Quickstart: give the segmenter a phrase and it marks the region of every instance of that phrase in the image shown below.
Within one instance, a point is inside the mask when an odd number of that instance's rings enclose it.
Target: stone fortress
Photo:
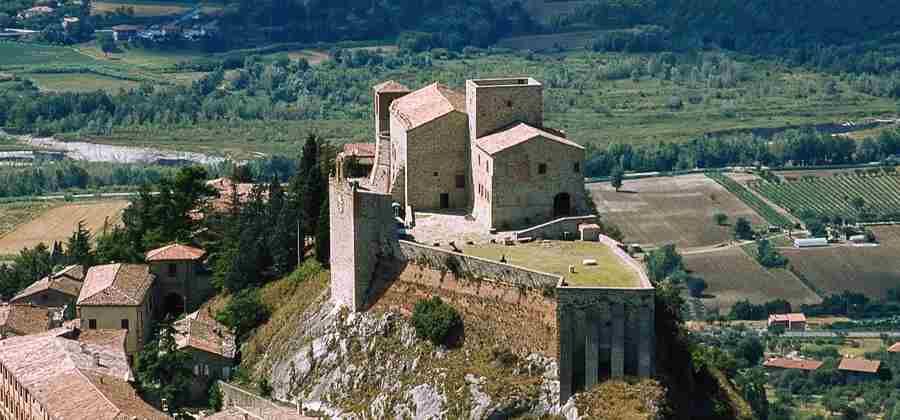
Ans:
[[[374,87],[374,115],[376,147],[374,169],[364,184],[373,191],[388,194],[410,215],[422,210],[459,210],[468,213],[482,226],[498,228],[533,225],[537,222],[586,212],[582,168],[584,148],[566,138],[565,133],[544,127],[543,114],[543,86],[532,78],[468,80],[464,95],[438,83],[413,91],[391,80]]]
[[[467,81],[465,97],[438,83],[413,92],[393,80],[374,87],[376,145],[373,165],[368,177],[353,179],[345,175],[345,156],[340,155],[329,188],[331,255],[331,296],[335,304],[365,312],[383,300],[410,306],[418,299],[435,294],[459,308],[489,307],[507,326],[511,350],[522,352],[538,351],[558,359],[561,404],[573,394],[608,378],[654,375],[655,367],[654,288],[640,266],[612,240],[599,234],[584,234],[595,216],[583,216],[587,208],[581,171],[585,150],[559,132],[543,127],[542,85],[528,77]],[[610,248],[617,262],[636,275],[627,287],[604,287],[604,282],[570,284],[565,275],[548,273],[414,242],[399,239],[396,207],[406,208],[406,221],[418,210],[459,209],[485,232],[503,226],[529,226],[516,236],[552,240],[574,238],[573,231],[582,231],[582,240],[600,242],[592,246]]]

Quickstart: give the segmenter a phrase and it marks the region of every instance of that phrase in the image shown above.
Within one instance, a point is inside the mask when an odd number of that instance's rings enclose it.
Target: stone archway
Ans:
[[[567,193],[559,193],[554,197],[553,212],[553,217],[564,217],[571,216],[571,196]]]
[[[163,304],[164,318],[170,316],[174,319],[183,314],[185,310],[185,301],[183,297],[177,293],[173,292],[166,295],[163,299]]]

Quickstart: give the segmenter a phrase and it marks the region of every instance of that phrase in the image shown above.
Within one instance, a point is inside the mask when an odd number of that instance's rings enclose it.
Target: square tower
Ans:
[[[410,93],[410,89],[399,83],[392,80],[380,84],[373,87],[373,94],[375,129],[376,140],[383,135],[390,136],[390,114],[389,110],[390,106],[393,101]]]
[[[466,85],[466,107],[469,118],[470,135],[473,140],[496,132],[515,123],[525,123],[533,127],[539,128],[543,127],[543,110],[542,85],[535,79],[528,77],[516,78],[490,79],[467,80]]]

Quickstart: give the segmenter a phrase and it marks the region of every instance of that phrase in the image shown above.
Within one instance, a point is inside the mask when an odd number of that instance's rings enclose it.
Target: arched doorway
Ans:
[[[558,193],[554,198],[553,213],[554,217],[563,217],[571,215],[571,201],[569,193]]]
[[[164,297],[163,302],[164,317],[168,317],[170,316],[174,319],[184,313],[185,307],[184,298],[178,294],[173,292],[168,294]]]

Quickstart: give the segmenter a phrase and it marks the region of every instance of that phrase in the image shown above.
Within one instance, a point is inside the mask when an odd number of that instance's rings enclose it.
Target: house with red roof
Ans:
[[[838,368],[839,371],[844,373],[849,383],[850,382],[858,382],[866,380],[877,379],[881,363],[879,360],[872,360],[857,358],[848,358],[846,357],[841,359]]]
[[[807,371],[815,371],[823,365],[822,361],[807,359],[777,358],[771,358],[764,362],[763,366],[771,370],[780,369]]]
[[[161,313],[176,317],[187,311],[193,310],[214,292],[209,276],[205,274],[203,263],[206,253],[203,249],[184,244],[174,243],[146,252],[145,261],[149,264],[150,270],[155,276],[161,304]]]
[[[806,331],[807,321],[804,313],[791,313],[789,314],[773,314],[769,315],[768,324],[768,328],[779,327],[783,327],[785,331]]]
[[[235,335],[226,327],[214,319],[207,310],[197,310],[172,324],[175,331],[175,342],[178,349],[187,352],[191,358],[190,363],[194,378],[191,388],[192,398],[201,398],[207,394],[207,386],[214,380],[229,380],[234,365],[237,347]]]

